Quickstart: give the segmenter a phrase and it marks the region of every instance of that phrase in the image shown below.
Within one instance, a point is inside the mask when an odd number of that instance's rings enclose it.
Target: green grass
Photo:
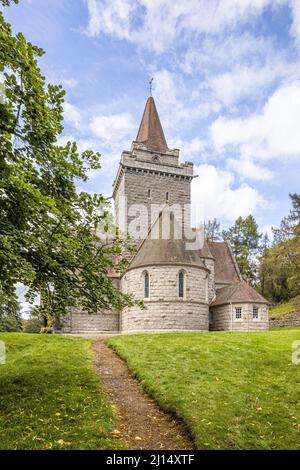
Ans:
[[[111,436],[114,422],[112,410],[103,395],[102,387],[92,365],[93,356],[90,347],[90,342],[82,339],[50,335],[36,335],[17,333],[0,333],[0,339],[6,343],[7,363],[0,366],[0,449],[115,449],[122,448],[122,443]]]
[[[289,314],[294,314],[292,313],[300,312],[300,296],[298,296],[285,303],[282,303],[270,308],[270,318],[275,319],[284,319],[285,316]],[[300,319],[300,314],[299,317]]]
[[[130,368],[142,382],[144,386],[156,399],[163,408],[173,411],[184,420],[195,439],[196,446],[201,449],[300,449],[300,365],[293,365],[291,358],[293,341],[300,340],[300,331],[295,330],[261,332],[257,333],[222,332],[214,333],[174,333],[113,337],[106,341],[112,347],[127,361]]]

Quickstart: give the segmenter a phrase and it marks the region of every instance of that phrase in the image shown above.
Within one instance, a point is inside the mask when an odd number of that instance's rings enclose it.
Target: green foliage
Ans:
[[[11,3],[12,2],[16,4],[20,3],[19,2],[19,0],[0,0],[0,4],[2,4],[4,6],[9,6]]]
[[[213,220],[208,220],[204,227],[205,233],[205,238],[208,242],[212,242],[220,240],[221,238],[220,224],[215,217]]]
[[[103,391],[102,385],[92,365],[93,357],[90,347],[90,342],[82,339],[51,335],[10,334],[2,333],[0,339],[6,346],[6,364],[1,365],[0,406],[0,449],[34,450],[67,449],[120,449],[126,447],[120,439],[115,439],[111,434],[115,427],[113,412]]]
[[[107,341],[127,362],[134,374],[141,380],[143,385],[159,403],[164,408],[175,413],[183,419],[194,438],[198,449],[255,449],[259,450],[282,449],[300,449],[299,433],[300,411],[299,406],[300,396],[298,366],[292,365],[291,359],[292,343],[299,339],[299,330],[295,330],[245,333],[234,332],[200,333],[175,333],[111,337]]]
[[[281,302],[292,298],[300,294],[300,196],[296,194],[290,195],[292,204],[292,208],[289,215],[282,220],[280,228],[274,230],[274,242],[272,246],[266,249],[261,259],[260,274],[261,292],[274,302]]]
[[[251,215],[244,219],[240,217],[236,220],[234,225],[226,231],[223,231],[223,238],[228,240],[232,248],[242,275],[244,279],[255,285],[257,277],[257,262],[255,258],[259,254],[261,235],[258,230],[258,226],[253,216]]]
[[[287,302],[281,303],[275,306],[270,308],[270,318],[279,319],[283,319],[287,316],[292,316],[297,313],[297,317],[300,313],[300,295],[291,299]]]
[[[5,300],[0,298],[0,332],[17,332],[22,331],[22,321],[20,304],[14,300]]]
[[[41,332],[42,324],[41,320],[37,317],[31,317],[31,318],[24,320],[23,321],[23,332],[26,333],[39,333]]]
[[[100,194],[91,195],[85,192],[77,193],[76,182],[86,182],[89,170],[100,168],[100,155],[92,151],[79,153],[75,142],[69,142],[64,146],[59,145],[58,139],[63,129],[63,106],[65,93],[61,86],[46,85],[37,61],[44,52],[26,40],[21,32],[15,36],[0,12],[0,70],[3,74],[4,97],[0,103],[0,288],[8,298],[15,298],[15,284],[19,281],[29,287],[28,297],[30,301],[39,293],[41,300],[41,313],[46,318],[64,314],[68,306],[79,306],[92,313],[104,308],[120,309],[133,303],[133,299],[117,290],[107,275],[110,269],[123,270],[125,261],[115,262],[120,258],[124,244],[115,234],[111,226],[107,200]]]

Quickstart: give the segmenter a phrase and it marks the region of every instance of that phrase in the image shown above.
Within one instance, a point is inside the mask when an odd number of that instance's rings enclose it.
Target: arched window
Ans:
[[[149,274],[146,270],[144,273],[144,298],[149,298]]]
[[[148,198],[151,198],[151,191],[152,190],[148,189]]]
[[[166,201],[169,201],[169,192],[166,192]]]
[[[185,278],[184,273],[185,272],[181,271],[179,273],[178,283],[179,293],[179,297],[182,298],[184,297],[184,284]]]

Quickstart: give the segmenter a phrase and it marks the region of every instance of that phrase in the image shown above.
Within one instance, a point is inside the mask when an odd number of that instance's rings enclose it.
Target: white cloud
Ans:
[[[201,41],[197,45],[192,44],[187,50],[184,55],[184,59],[179,64],[180,68],[187,74],[194,74],[197,72],[212,75],[212,73],[217,74],[218,70],[231,69],[237,64],[248,63],[250,59],[255,61],[256,63],[264,61],[266,57],[270,57],[274,52],[270,38],[255,36],[247,32],[233,32],[225,35],[205,35]]]
[[[256,212],[257,209],[266,205],[266,202],[257,190],[246,184],[234,188],[234,176],[231,172],[218,169],[211,165],[204,164],[195,168],[195,173],[200,175],[193,180],[192,187],[193,212],[196,213],[197,220],[193,222],[198,222],[214,218],[225,219],[231,222],[240,216],[245,217]]]
[[[76,142],[79,153],[81,153],[87,150],[99,151],[99,143],[96,139],[82,138],[77,138],[73,135],[63,135],[58,138],[57,144],[63,146],[65,146],[69,141],[72,142]]]
[[[64,102],[64,117],[67,123],[77,129],[80,129],[82,122],[81,114],[78,108],[74,105],[68,102]]]
[[[287,75],[288,71],[288,66],[283,62],[273,63],[275,62],[262,66],[257,64],[253,66],[241,65],[243,66],[237,65],[232,71],[213,76],[209,78],[210,85],[216,95],[225,105],[230,106],[240,99],[253,96],[261,96],[265,88],[275,82],[277,79]]]
[[[128,0],[87,0],[89,16],[89,23],[87,29],[88,35],[95,36],[102,33],[114,35],[120,38],[130,38],[130,19],[136,6],[136,2]]]
[[[258,165],[249,159],[238,159],[230,158],[226,160],[226,164],[227,168],[231,170],[236,172],[243,179],[251,179],[259,181],[267,181],[273,178],[272,172],[267,168]]]
[[[300,82],[283,86],[277,90],[269,99],[265,105],[262,113],[252,115],[248,118],[228,119],[223,117],[216,120],[210,128],[212,140],[217,150],[222,151],[229,146],[234,147],[243,157],[268,159],[273,158],[300,158],[300,134],[299,130],[300,114]]]
[[[126,137],[131,137],[131,141],[135,138],[134,133],[137,129],[136,124],[131,114],[127,113],[121,113],[117,114],[107,115],[94,116],[90,121],[89,127],[93,134],[98,137],[101,141],[110,142],[114,145],[122,140]]]
[[[213,111],[215,112],[220,109],[220,105],[208,95],[197,79],[197,86],[191,86],[191,84],[184,81],[181,75],[163,68],[153,73],[152,72],[155,99],[158,107],[158,112],[161,119],[163,128],[172,135],[177,134],[186,128],[190,129],[192,123],[196,122],[200,118],[207,116]]]
[[[206,147],[206,142],[202,138],[196,137],[189,140],[185,140],[178,138],[172,139],[172,147],[180,149],[181,160],[189,161],[200,157],[200,156],[204,151]]]
[[[267,7],[275,7],[286,2],[288,0],[221,0],[209,0],[191,0],[187,1],[173,0],[87,0],[89,16],[89,22],[87,28],[87,33],[92,36],[96,36],[102,33],[129,40],[139,46],[151,49],[159,53],[170,47],[177,38],[182,39],[191,33],[196,34],[207,33],[214,34],[222,32],[226,28],[233,29],[241,22],[248,21],[260,13]]]

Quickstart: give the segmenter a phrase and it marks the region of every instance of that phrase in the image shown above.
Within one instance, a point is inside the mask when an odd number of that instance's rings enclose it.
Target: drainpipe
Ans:
[[[232,302],[230,302],[231,310],[231,320],[230,331],[234,330],[233,329],[233,307]]]

